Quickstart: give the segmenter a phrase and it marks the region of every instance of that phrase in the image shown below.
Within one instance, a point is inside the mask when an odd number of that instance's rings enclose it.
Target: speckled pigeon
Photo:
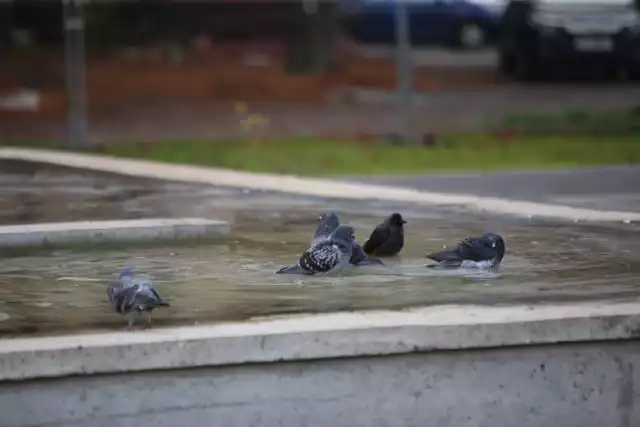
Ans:
[[[353,227],[347,226],[340,226],[335,230],[329,236],[313,245],[302,254],[296,264],[284,267],[276,272],[278,274],[300,274],[311,275],[321,273],[328,273],[347,266],[351,257],[355,240],[355,232]]]
[[[318,220],[317,226],[311,245],[315,244],[322,240],[326,239],[340,224],[340,220],[337,214],[332,211],[321,211]],[[359,266],[375,266],[384,265],[381,260],[370,258],[366,255],[361,245],[356,242],[354,245],[350,263]]]

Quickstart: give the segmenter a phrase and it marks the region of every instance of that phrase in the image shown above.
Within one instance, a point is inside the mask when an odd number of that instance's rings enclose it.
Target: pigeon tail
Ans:
[[[431,253],[426,255],[426,258],[430,259],[437,262],[441,262],[445,261],[448,262],[461,261],[460,256],[450,249],[446,251],[437,252]]]
[[[456,269],[461,267],[462,265],[462,260],[442,260],[435,264],[433,264],[427,265],[428,268],[449,269]]]
[[[309,272],[305,270],[298,265],[297,264],[293,264],[288,266],[283,267],[277,271],[276,272],[275,274],[309,274]]]

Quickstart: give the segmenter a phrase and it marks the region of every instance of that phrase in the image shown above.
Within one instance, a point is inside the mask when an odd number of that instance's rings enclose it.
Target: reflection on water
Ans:
[[[474,220],[408,217],[407,244],[400,257],[388,260],[385,267],[351,268],[335,276],[309,277],[274,275],[280,265],[291,263],[307,244],[314,229],[315,208],[289,211],[286,215],[269,211],[259,215],[251,211],[236,212],[233,222],[234,236],[227,244],[162,246],[133,249],[116,248],[97,250],[62,249],[17,255],[0,259],[0,335],[48,333],[76,330],[120,328],[126,322],[111,310],[105,294],[106,286],[123,264],[129,262],[155,279],[160,293],[172,303],[172,307],[155,311],[154,320],[157,325],[173,325],[241,319],[268,314],[401,307],[441,303],[486,304],[630,297],[639,294],[636,282],[640,261],[637,256],[640,242],[634,230],[604,230],[594,227],[507,223],[496,220]],[[487,231],[498,231],[506,237],[507,255],[499,273],[473,271],[451,272],[425,268],[424,253],[456,242],[459,238]],[[363,240],[380,217],[343,213],[343,220],[356,226],[358,239]]]

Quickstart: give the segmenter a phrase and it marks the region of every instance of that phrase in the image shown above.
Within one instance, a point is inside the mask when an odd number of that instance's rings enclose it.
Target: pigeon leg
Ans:
[[[137,319],[138,315],[138,313],[134,311],[133,311],[127,314],[128,325],[125,328],[125,330],[130,331],[134,331],[135,329],[134,324]]]
[[[147,328],[151,328],[152,326],[152,313],[150,310],[147,315]]]

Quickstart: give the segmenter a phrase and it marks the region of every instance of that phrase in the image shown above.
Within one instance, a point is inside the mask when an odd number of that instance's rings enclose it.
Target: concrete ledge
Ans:
[[[263,319],[250,322],[150,330],[131,333],[119,332],[37,338],[14,338],[0,341],[0,381],[166,369],[245,364],[259,362],[277,362],[332,358],[375,356],[437,351],[610,340],[630,340],[640,338],[640,300],[632,303],[590,303],[565,305],[493,307],[475,306],[438,306],[402,311],[380,311],[310,315]]]
[[[49,163],[62,166],[148,178],[285,192],[302,195],[359,200],[380,200],[437,205],[455,205],[471,210],[530,217],[537,216],[576,221],[612,221],[623,222],[640,221],[640,213],[619,211],[586,209],[566,206],[460,194],[456,195],[421,191],[400,187],[340,182],[323,179],[303,178],[295,176],[260,173],[249,173],[223,169],[171,164],[98,155],[83,154],[40,149],[0,148],[0,159],[8,159]]]
[[[147,219],[129,220],[40,223],[21,225],[0,226],[0,247],[24,247],[50,245],[83,244],[91,244],[113,242],[147,241],[222,237],[230,235],[230,226],[227,222],[197,218],[178,218],[174,219]]]

